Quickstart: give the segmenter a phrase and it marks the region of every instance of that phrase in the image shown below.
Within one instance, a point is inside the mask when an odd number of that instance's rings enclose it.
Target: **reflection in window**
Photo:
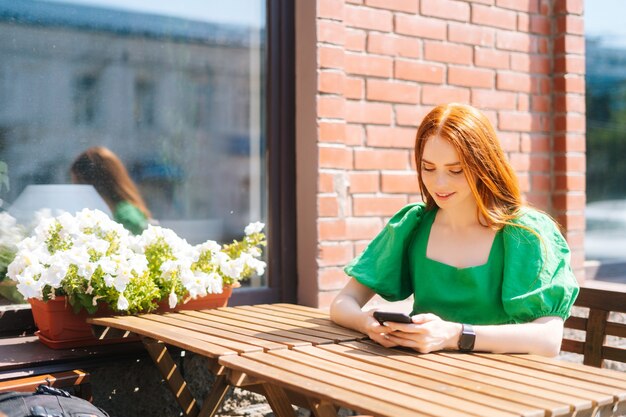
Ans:
[[[623,277],[626,273],[626,162],[623,157],[626,153],[626,54],[626,33],[621,22],[611,17],[623,15],[613,7],[624,9],[625,5],[599,0],[586,2],[585,10],[586,42],[586,108],[587,130],[586,135],[587,181],[586,189],[587,197],[585,247],[587,259],[600,261],[604,263],[599,269],[598,275],[599,279],[610,279],[615,275]]]
[[[93,124],[96,116],[97,96],[97,77],[93,75],[82,75],[77,77],[74,84],[74,94],[73,98],[74,112],[74,123],[77,125],[89,125]]]
[[[154,219],[194,244],[210,239],[225,241],[240,237],[249,221],[266,221],[267,207],[265,161],[265,56],[266,50],[265,1],[247,1],[247,11],[256,10],[256,15],[246,21],[215,21],[213,16],[242,15],[240,2],[205,2],[199,9],[195,2],[181,1],[171,8],[167,2],[131,1],[126,9],[106,7],[106,1],[30,1],[0,2],[0,38],[13,40],[0,43],[0,64],[2,104],[0,108],[0,161],[8,161],[11,188],[0,192],[7,208],[29,184],[67,184],[71,182],[69,168],[76,156],[91,146],[105,146],[118,154],[144,198]]]

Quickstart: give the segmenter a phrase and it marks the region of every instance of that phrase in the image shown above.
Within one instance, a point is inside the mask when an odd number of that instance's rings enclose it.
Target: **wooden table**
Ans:
[[[289,304],[273,304],[133,317],[92,318],[91,323],[107,327],[107,333],[119,329],[141,335],[147,348],[178,399],[186,415],[211,416],[217,411],[229,386],[240,386],[265,394],[277,417],[294,416],[292,402],[311,409],[316,417],[337,416],[337,407],[342,406],[370,415],[387,417],[424,416],[538,417],[543,416],[611,416],[626,413],[626,374],[619,372],[528,355],[437,353],[425,355],[402,349],[385,349],[365,339],[363,335],[334,325],[323,311]],[[166,349],[166,343],[209,357],[218,379],[200,409],[186,387]]]

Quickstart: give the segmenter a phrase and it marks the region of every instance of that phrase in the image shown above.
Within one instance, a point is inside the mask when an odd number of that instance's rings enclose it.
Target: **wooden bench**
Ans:
[[[92,393],[90,381],[90,374],[82,370],[77,370],[39,375],[28,377],[17,378],[0,381],[0,392],[18,391],[21,392],[34,392],[38,386],[42,384],[64,389],[73,388],[75,395],[90,401],[92,400]]]
[[[565,323],[565,328],[584,332],[584,340],[575,340],[566,336],[562,344],[562,351],[571,352],[583,355],[583,364],[599,367],[603,367],[605,359],[620,362],[626,362],[626,339],[620,340],[616,338],[626,338],[626,323],[617,322],[611,313],[626,313],[626,285],[621,284],[593,281],[589,281],[581,288],[580,293],[574,305],[588,311],[583,312],[584,316],[573,315]]]

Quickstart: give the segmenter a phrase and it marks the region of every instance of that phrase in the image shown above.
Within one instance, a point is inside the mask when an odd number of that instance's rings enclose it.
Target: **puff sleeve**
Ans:
[[[569,315],[571,307],[578,295],[579,287],[570,265],[570,253],[567,243],[552,219],[541,212],[529,209],[522,214],[516,223],[523,227],[507,226],[503,229],[504,261],[502,300],[504,309],[515,323],[529,322],[544,316],[559,316],[565,320]],[[534,230],[538,236],[533,233],[528,229]]]
[[[425,208],[423,203],[407,205],[393,216],[383,229],[370,243],[363,252],[350,262],[344,269],[345,273],[354,278],[362,284],[368,287],[388,301],[398,301],[406,298],[413,294],[413,287],[409,269],[409,263],[407,257],[407,251],[415,231],[420,224]]]

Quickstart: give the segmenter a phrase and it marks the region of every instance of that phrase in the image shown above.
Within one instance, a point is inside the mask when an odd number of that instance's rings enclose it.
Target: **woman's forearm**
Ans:
[[[484,326],[474,326],[474,330],[476,334],[476,339],[474,349],[476,351],[481,351],[499,353],[528,353],[546,356],[555,356],[559,354],[563,332],[563,320],[558,317],[544,317],[529,323],[504,325]]]

